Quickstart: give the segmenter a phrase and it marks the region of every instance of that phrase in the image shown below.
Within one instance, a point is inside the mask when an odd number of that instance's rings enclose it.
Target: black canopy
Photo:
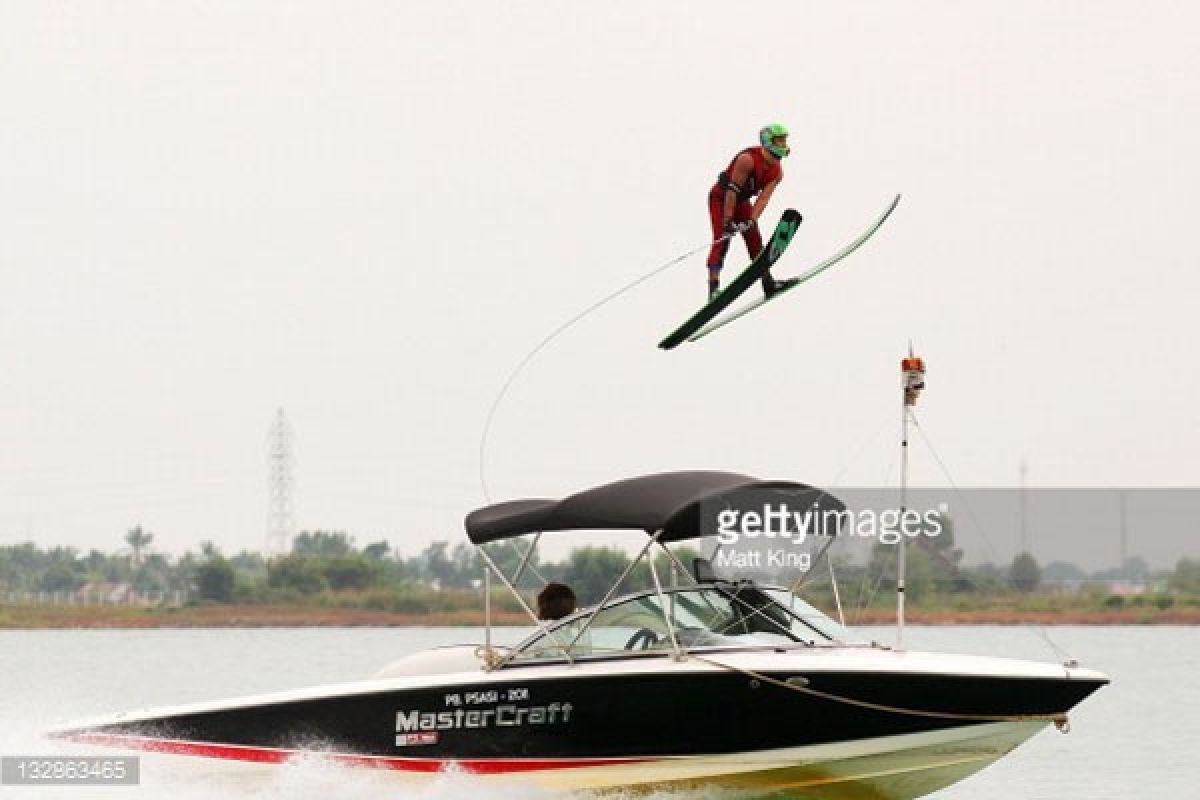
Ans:
[[[787,481],[767,481],[735,473],[715,471],[682,471],[655,474],[627,479],[583,491],[560,500],[538,498],[509,501],[486,506],[466,515],[465,526],[469,539],[477,545],[530,533],[571,530],[642,530],[651,533],[662,530],[661,542],[679,541],[701,536],[701,505],[707,503],[720,504],[723,498],[748,490],[768,490],[804,498],[805,506],[815,502],[825,508],[845,508],[834,496],[804,484]]]

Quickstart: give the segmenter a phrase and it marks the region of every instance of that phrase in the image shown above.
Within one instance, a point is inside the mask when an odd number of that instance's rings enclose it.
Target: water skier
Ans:
[[[709,193],[708,202],[714,241],[707,260],[709,298],[719,291],[721,271],[732,237],[741,232],[751,260],[756,258],[764,247],[757,222],[783,178],[781,160],[789,154],[787,129],[781,124],[770,124],[760,130],[760,146],[747,148],[738,153],[720,175]],[[762,278],[763,289],[768,297],[780,287],[768,271]]]

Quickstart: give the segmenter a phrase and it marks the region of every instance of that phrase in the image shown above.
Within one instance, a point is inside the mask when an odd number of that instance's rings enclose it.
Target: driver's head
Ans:
[[[576,598],[574,592],[567,586],[561,583],[551,582],[546,585],[536,598],[538,615],[539,619],[548,621],[560,619],[574,612],[576,605]]]

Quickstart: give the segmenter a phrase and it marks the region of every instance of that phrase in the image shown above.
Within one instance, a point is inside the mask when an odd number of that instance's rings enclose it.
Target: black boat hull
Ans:
[[[874,786],[865,797],[917,797],[984,767],[1060,716],[1106,682],[1094,674],[1073,677],[804,670],[798,658],[794,669],[753,672],[683,668],[668,660],[652,659],[660,669],[615,674],[595,665],[552,670],[520,668],[470,676],[448,675],[437,685],[351,684],[351,690],[258,698],[207,708],[182,709],[59,731],[62,738],[150,751],[269,763],[284,762],[298,754],[324,753],[331,760],[416,774],[436,773],[451,766],[482,775],[515,777],[558,788],[702,785],[834,797],[850,786]]]

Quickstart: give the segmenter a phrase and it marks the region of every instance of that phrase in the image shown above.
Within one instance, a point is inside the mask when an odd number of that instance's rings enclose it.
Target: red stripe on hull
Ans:
[[[475,774],[504,774],[587,767],[644,763],[653,759],[635,758],[537,760],[531,759],[426,759],[384,756],[371,756],[218,744],[104,734],[67,734],[63,738],[78,742],[132,749],[151,752],[263,763],[283,763],[297,756],[315,756],[346,765],[421,773],[436,773],[451,767]]]

